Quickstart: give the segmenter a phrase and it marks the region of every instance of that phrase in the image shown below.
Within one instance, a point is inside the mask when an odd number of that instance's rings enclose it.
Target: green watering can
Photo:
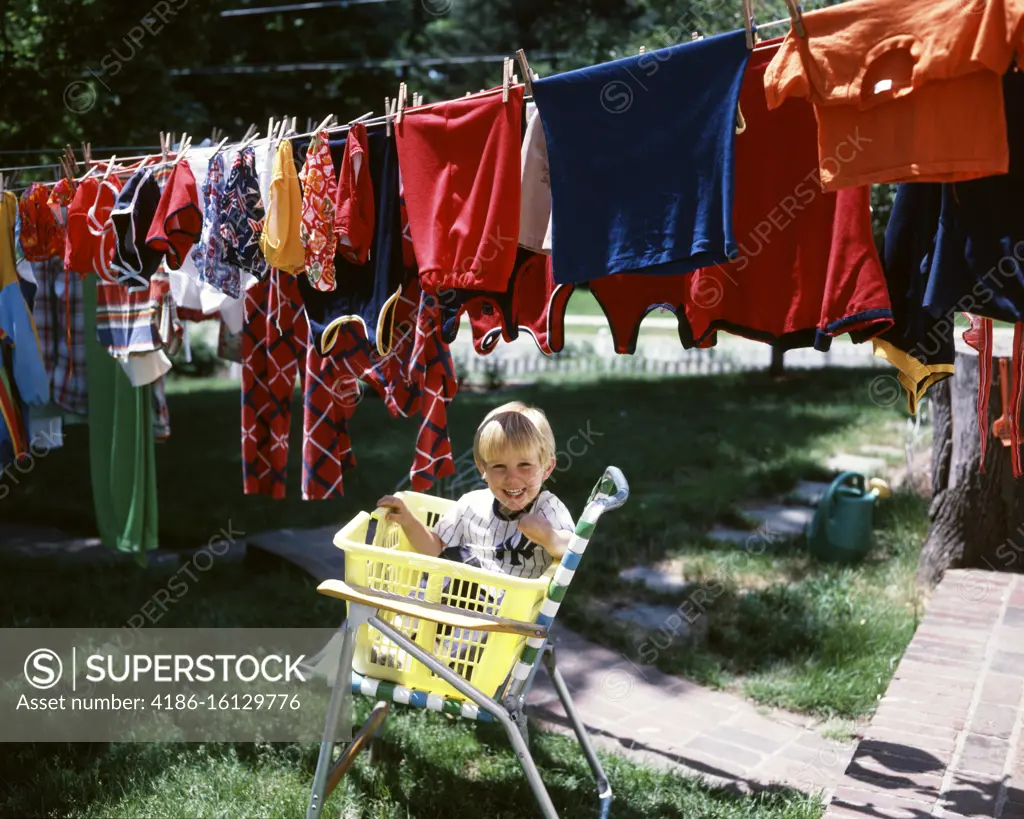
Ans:
[[[887,484],[879,478],[871,479],[866,489],[864,476],[854,472],[844,472],[834,480],[819,503],[816,513],[807,530],[808,550],[819,560],[835,563],[853,563],[863,558],[872,547],[872,528],[874,503],[878,497],[888,498],[891,493]]]

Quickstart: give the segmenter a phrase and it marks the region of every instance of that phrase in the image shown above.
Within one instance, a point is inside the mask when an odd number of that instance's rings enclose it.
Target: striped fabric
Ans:
[[[448,714],[482,722],[493,722],[494,718],[489,712],[482,710],[474,703],[444,697],[439,695],[411,689],[394,683],[363,676],[352,671],[351,692],[374,698]]]
[[[601,500],[612,496],[615,492],[615,484],[611,477],[606,473],[595,487],[577,524],[572,538],[548,587],[546,598],[541,605],[536,622],[549,628],[552,624],[594,531],[596,523],[606,506]],[[526,645],[520,658],[514,668],[505,692],[506,697],[526,694],[523,690],[545,645],[547,638],[530,637],[526,641]]]

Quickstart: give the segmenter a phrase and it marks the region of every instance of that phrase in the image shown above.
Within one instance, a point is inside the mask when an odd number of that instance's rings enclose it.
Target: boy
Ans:
[[[560,560],[571,539],[575,524],[568,510],[556,496],[541,486],[555,468],[555,441],[544,412],[516,401],[491,410],[479,427],[474,438],[474,459],[488,488],[466,493],[437,523],[432,532],[410,512],[400,498],[388,495],[381,498],[376,505],[391,508],[387,518],[400,524],[412,547],[422,553],[520,577],[537,578],[554,562]]]

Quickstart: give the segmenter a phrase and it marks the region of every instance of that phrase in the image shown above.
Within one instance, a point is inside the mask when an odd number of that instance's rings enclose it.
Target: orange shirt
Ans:
[[[801,38],[791,31],[765,74],[765,89],[769,109],[777,108],[790,96],[809,98],[817,110],[820,180],[825,191],[884,182],[945,182],[960,181],[1007,172],[1009,160],[1002,92],[1002,76],[1009,68],[1021,37],[1024,0],[849,0],[838,5],[802,14],[807,37]]]

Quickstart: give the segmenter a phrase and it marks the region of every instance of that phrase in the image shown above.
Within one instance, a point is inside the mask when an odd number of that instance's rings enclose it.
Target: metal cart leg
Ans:
[[[346,733],[351,731],[351,674],[357,630],[376,612],[368,607],[350,603],[347,619],[343,625],[343,641],[333,686],[310,799],[306,815],[307,819],[319,819],[324,800],[324,795],[330,770],[339,714],[342,718]]]
[[[558,815],[540,776],[526,742],[515,722],[503,706],[474,687],[445,664],[441,662],[387,623],[374,616],[369,621],[371,627],[376,629],[393,642],[399,645],[418,661],[424,664],[482,709],[491,714],[504,728],[514,749],[545,819],[558,819]]]
[[[564,709],[569,718],[595,778],[601,805],[600,814],[601,819],[607,818],[613,797],[610,785],[584,726],[576,710],[565,682],[556,665],[555,650],[552,644],[548,643],[542,653],[542,657]]]

